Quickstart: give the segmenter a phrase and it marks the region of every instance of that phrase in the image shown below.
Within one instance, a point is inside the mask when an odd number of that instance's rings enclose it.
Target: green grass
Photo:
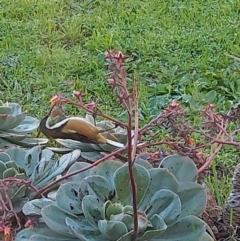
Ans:
[[[217,104],[220,110],[227,110],[232,102],[237,102],[240,96],[240,64],[224,55],[225,53],[239,55],[240,51],[239,19],[240,5],[239,0],[197,0],[187,1],[171,0],[167,1],[159,0],[119,0],[92,1],[88,0],[17,0],[13,1],[5,0],[0,0],[0,98],[4,101],[14,101],[18,102],[33,115],[41,118],[49,107],[49,100],[57,91],[69,97],[74,89],[84,91],[87,101],[98,99],[102,110],[108,112],[112,111],[112,115],[119,116],[121,109],[113,108],[117,103],[106,85],[106,74],[103,58],[104,52],[109,49],[119,49],[130,56],[127,66],[129,78],[135,76],[138,83],[140,103],[141,119],[146,121],[174,98],[178,99],[193,109],[198,108],[203,104],[209,102]],[[223,159],[229,154],[225,151]],[[233,153],[230,158],[237,158]],[[227,160],[222,165],[229,165]]]

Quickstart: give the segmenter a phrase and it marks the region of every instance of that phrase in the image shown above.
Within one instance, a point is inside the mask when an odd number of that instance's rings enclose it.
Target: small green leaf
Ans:
[[[213,90],[209,91],[209,92],[205,94],[205,98],[204,98],[206,103],[213,103],[217,96],[217,92],[214,90]]]
[[[17,175],[17,171],[13,168],[10,168],[6,169],[3,173],[3,178],[14,177],[15,175],[16,173]]]

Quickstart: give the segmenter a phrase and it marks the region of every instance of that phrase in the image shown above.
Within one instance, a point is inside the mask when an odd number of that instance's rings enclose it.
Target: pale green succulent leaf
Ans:
[[[165,241],[167,240],[172,241],[198,241],[202,241],[201,238],[203,235],[205,231],[205,223],[200,219],[194,216],[190,215],[178,220],[177,222],[172,225],[168,227],[166,231],[158,236],[157,239],[153,239],[156,241]]]
[[[24,186],[17,187],[19,188],[17,190],[11,198],[11,201],[14,202],[18,201],[19,200],[25,196],[26,190],[27,189],[26,186],[22,185]]]
[[[14,128],[12,128],[8,131],[12,133],[26,134],[30,133],[38,128],[39,126],[40,121],[36,118],[30,116],[26,116],[23,121]]]
[[[91,225],[97,229],[98,225],[98,221],[102,218],[102,211],[103,203],[97,196],[92,195],[84,196],[84,197],[82,201],[82,207],[84,215],[86,219]]]
[[[204,233],[199,240],[200,241],[214,241],[217,240],[212,237],[206,232],[204,232]]]
[[[181,201],[181,213],[180,217],[188,216],[189,215],[193,215],[198,216],[202,214],[205,209],[207,200],[207,196],[205,188],[201,185],[197,183],[193,182],[180,182],[179,185],[178,191],[177,193]]]
[[[149,203],[150,200],[156,192],[162,189],[166,189],[175,192],[177,192],[178,188],[178,184],[177,180],[173,174],[166,169],[162,168],[152,168],[148,170],[150,175],[150,183],[143,199],[138,208],[140,211],[144,211]]]
[[[111,191],[113,191],[115,186],[113,176],[116,170],[123,165],[123,163],[115,160],[116,161],[106,161],[101,163],[97,166],[92,168],[90,171],[91,175],[99,175],[106,178],[108,181],[109,182]]]
[[[112,203],[112,202],[108,200],[108,201],[104,203],[103,210],[103,218],[106,219],[110,219],[111,217],[111,215],[115,215],[123,213],[123,208],[121,204],[121,203],[116,202]]]
[[[11,114],[12,108],[8,106],[0,106],[0,114]]]
[[[180,183],[181,182],[196,181],[197,179],[198,174],[197,172],[197,168],[195,164],[190,158],[186,156],[176,155],[170,155],[163,159],[160,164],[159,167],[167,168],[170,172],[174,174],[174,175]]]
[[[171,191],[169,190],[163,189],[158,191],[154,194],[150,200],[148,205],[145,210],[145,213],[149,219],[151,217],[155,214],[158,214],[164,221],[167,225],[174,224],[172,223],[176,222],[181,212],[181,203],[179,198],[178,195]]]
[[[1,161],[5,163],[11,161],[11,157],[5,152],[0,152],[0,161]]]
[[[90,170],[87,170],[72,176],[66,179],[66,181],[71,182],[80,183],[85,177],[89,176]],[[76,162],[72,164],[67,173],[68,174],[81,170],[81,169],[89,167],[90,165],[89,163],[81,162]]]
[[[99,198],[102,202],[106,202],[104,201],[107,200],[111,191],[109,182],[108,181],[106,178],[99,175],[92,175],[94,176],[89,176],[83,179],[81,183],[80,184],[79,192],[83,194],[84,195],[94,195]]]
[[[135,163],[140,165],[144,167],[148,170],[152,168],[152,165],[147,161],[141,158],[137,158],[139,159],[135,159],[134,163],[135,161]]]
[[[121,236],[117,241],[131,241],[132,240],[133,230],[132,230],[127,233]]]
[[[17,175],[17,172],[15,168],[10,168],[6,169],[3,173],[3,178],[14,177],[15,175],[16,173]]]
[[[72,183],[68,182],[63,184],[59,187],[59,188],[57,192],[56,199],[56,201],[59,207],[75,215],[82,214],[81,200],[80,199],[78,194],[80,185],[76,183]]]
[[[6,167],[9,168],[14,168],[18,173],[19,171],[19,166],[13,161],[8,161],[6,162],[5,163]]]
[[[72,149],[68,148],[64,148],[52,147],[48,147],[48,149],[56,153],[61,154],[66,154],[72,151]]]
[[[16,127],[23,122],[26,117],[26,115],[25,114],[21,114],[16,116],[8,115],[0,115],[0,130],[3,130],[7,132],[12,132],[8,130],[12,130],[11,129]]]
[[[98,227],[101,233],[105,235],[108,239],[114,241],[120,238],[124,235],[128,233],[128,230],[126,226],[123,222],[117,221],[111,221],[103,220],[99,220],[98,225]]]
[[[66,218],[66,224],[71,230],[77,238],[83,241],[105,241],[109,240],[101,234],[99,230],[97,230],[90,225],[86,220],[80,220],[75,221],[69,218]]]
[[[8,149],[4,152],[7,153],[11,158],[11,160],[15,161],[17,165],[24,169],[25,167],[25,161],[26,151],[18,147],[13,147]]]
[[[16,159],[17,164],[23,168],[25,169],[27,175],[30,176],[33,172],[37,165],[38,164],[41,152],[41,148],[40,146],[36,146],[32,148],[28,150],[27,150],[25,155],[24,162],[21,162],[24,160]]]
[[[74,150],[78,149],[84,152],[87,151],[93,151],[93,147],[88,143],[84,143],[77,141],[66,139],[55,139],[55,141],[66,148],[71,149],[69,150]]]
[[[139,237],[139,240],[143,241],[144,240],[151,240],[156,237],[160,235],[162,233],[167,229],[167,226],[163,220],[159,215],[155,214],[150,218],[150,221],[152,225],[152,227],[147,230],[147,231],[143,233],[143,235]]]
[[[79,158],[81,152],[79,150],[75,150],[70,153],[62,155],[58,161],[51,167],[51,170],[49,174],[48,175],[41,178],[41,182],[38,182],[36,186],[38,188],[40,188],[54,179],[64,171],[69,166]]]
[[[4,162],[0,161],[0,179],[3,179],[3,174],[4,172],[7,168]]]
[[[22,113],[20,114],[19,114],[15,116],[11,115],[13,116],[8,116],[6,120],[6,121],[10,123],[5,123],[8,125],[3,129],[7,132],[15,133],[13,130],[12,132],[13,128],[17,128],[18,126],[22,124],[27,117],[26,114]]]
[[[14,116],[16,116],[22,113],[22,111],[21,106],[17,103],[6,103],[3,105],[11,108],[11,110],[10,114]]]
[[[49,229],[50,228],[45,227],[37,228],[39,227],[35,227],[33,228],[29,228],[21,230],[16,236],[15,239],[15,241],[27,241],[31,240],[32,241],[44,241],[53,240],[60,241],[64,241],[79,240],[75,238],[65,237],[61,235],[56,233]]]
[[[46,206],[52,204],[52,205],[56,205],[56,202],[51,200],[47,198],[43,198],[39,199],[34,199],[25,203],[22,210],[25,215],[41,215],[41,209]]]
[[[47,205],[41,209],[41,214],[44,221],[51,230],[59,234],[69,237],[74,237],[74,235],[67,225],[65,221],[67,217],[74,219],[76,218],[75,216],[68,213],[61,209],[57,206],[53,205]]]
[[[94,151],[90,152],[86,152],[82,151],[81,153],[81,157],[88,161],[93,162],[94,162],[102,158],[103,156],[100,152]]]
[[[121,213],[117,214],[112,214],[110,218],[110,221],[119,221],[123,222],[126,226],[128,230],[128,231],[133,230],[134,224],[133,215],[131,214],[132,215]],[[138,225],[140,231],[143,225],[145,230],[147,228],[147,224],[144,223],[139,220]]]
[[[49,141],[48,139],[44,138],[39,138],[27,137],[19,141],[11,140],[13,143],[17,143],[16,144],[21,146],[30,148],[35,146],[38,145],[45,146]]]
[[[54,152],[46,148],[47,149],[43,149],[41,153],[41,158],[45,158],[46,161],[50,161],[53,156],[54,156]]]
[[[21,141],[25,138],[26,138],[27,135],[25,134],[16,134],[8,132],[2,131],[0,133],[0,137],[3,138],[4,138],[8,141],[13,143],[16,142],[16,143]]]
[[[131,203],[132,197],[132,193],[130,189],[130,179],[128,169],[128,164],[124,164],[124,165],[117,169],[115,173],[114,174],[114,180],[116,191],[117,196],[118,198],[122,203],[124,205]],[[136,200],[138,205],[142,200],[143,199],[150,182],[150,175],[146,168],[143,167],[137,164],[134,164],[132,168],[135,181],[136,185],[137,193]]]

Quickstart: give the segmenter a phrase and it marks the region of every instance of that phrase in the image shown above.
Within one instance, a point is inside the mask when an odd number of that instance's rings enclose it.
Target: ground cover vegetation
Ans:
[[[240,86],[240,62],[238,58],[240,46],[240,39],[238,34],[240,5],[239,1],[196,0],[192,1],[109,1],[53,1],[20,0],[14,1],[1,0],[0,5],[0,73],[1,124],[0,128],[1,152],[1,186],[4,190],[1,194],[1,219],[0,226],[6,240],[12,238],[24,226],[34,226],[38,219],[28,219],[29,215],[43,216],[45,234],[55,239],[70,233],[71,239],[90,240],[88,235],[104,240],[110,239],[117,226],[121,231],[113,240],[129,240],[136,237],[140,240],[162,240],[174,230],[179,233],[179,227],[193,223],[197,226],[195,233],[187,229],[182,232],[182,240],[192,240],[193,235],[198,240],[211,240],[200,220],[207,222],[218,240],[238,240],[239,215],[237,211],[238,183],[239,139],[238,130]],[[87,120],[92,121],[90,114],[96,115],[99,127],[106,129],[110,127],[101,123],[106,117],[119,125],[111,134],[126,145],[130,127],[139,138],[139,143],[145,143],[140,149],[136,143],[128,147],[132,154],[123,151],[115,164],[101,161],[106,157],[106,151],[111,157],[120,154],[107,146],[100,150],[96,146],[88,145],[81,146],[61,140],[56,143],[49,142],[45,137],[36,140],[38,121],[46,115],[50,108],[49,100],[55,95],[56,102],[63,105],[66,115],[84,115],[88,112]],[[62,206],[61,198],[52,198],[51,194],[61,196],[56,192],[59,182],[53,184],[60,175],[63,179],[58,192],[68,196],[67,190],[71,187],[76,191],[79,187],[75,184],[82,182],[84,187],[89,188],[89,180],[99,181],[93,172],[72,176],[72,172],[88,167],[94,163],[97,173],[101,176],[105,165],[111,165],[110,177],[101,177],[106,195],[100,197],[99,209],[104,206],[104,216],[100,215],[98,210],[89,210],[87,215],[83,210],[88,210],[87,203],[95,203],[99,188],[88,196],[83,189],[80,193],[80,207],[73,216],[67,206]],[[147,199],[143,193],[138,197],[134,191],[134,183],[138,185],[142,174],[149,185],[143,190],[150,190],[157,200],[163,195],[170,197],[164,205],[169,205],[168,211],[159,209],[149,210],[147,217],[139,215],[136,211],[147,212],[145,202],[150,201],[156,206],[153,199]],[[154,166],[172,184],[167,186],[157,181],[159,189],[153,188],[148,180],[155,171],[149,171]],[[119,187],[122,175],[126,177],[128,172],[132,187],[128,194],[122,193]],[[183,172],[171,171],[171,158],[177,158],[177,162],[193,175],[188,176]],[[79,219],[83,215],[91,225],[84,226],[89,232],[82,233],[77,228]],[[41,233],[34,237],[33,233],[24,232],[18,236],[19,240],[24,240],[24,236],[36,240],[44,240]],[[57,212],[63,228],[63,234],[57,230],[53,217]],[[202,192],[202,183],[208,187],[208,199],[207,208],[204,212],[206,198]],[[194,194],[196,199],[200,197],[198,210],[188,199]],[[190,182],[188,193],[179,187],[181,182]],[[180,218],[168,215],[172,207],[179,212]],[[183,160],[173,154],[188,155],[187,164],[182,164]],[[47,145],[52,148],[43,150],[35,145],[39,143],[43,146]],[[52,199],[41,200],[41,195],[48,194]],[[194,206],[188,213],[184,205]],[[99,215],[97,220],[92,220],[93,213]],[[230,184],[235,170],[234,185]],[[129,163],[137,159],[132,169]],[[116,199],[121,201],[118,206],[114,205]],[[27,207],[35,204],[34,211]],[[30,196],[33,203],[26,203]],[[169,165],[165,158],[170,155]],[[126,69],[126,74],[121,72],[121,68]],[[119,94],[130,93],[130,97]],[[63,208],[66,212],[60,212],[58,208]],[[123,163],[127,161],[129,169]],[[161,236],[154,239],[156,233]],[[64,180],[64,175],[71,176]],[[137,233],[137,226],[142,231]],[[10,216],[5,213],[12,211]],[[20,104],[5,104],[7,102]],[[106,52],[113,49],[118,51]],[[162,189],[167,190],[164,195]],[[140,131],[134,128],[139,126]]]

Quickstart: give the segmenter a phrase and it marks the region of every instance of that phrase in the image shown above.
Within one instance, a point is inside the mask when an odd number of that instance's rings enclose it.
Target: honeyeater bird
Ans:
[[[102,144],[109,144],[113,146],[119,147],[124,147],[124,144],[105,138],[101,133],[104,131],[99,129],[91,123],[84,118],[78,117],[65,117],[62,112],[61,108],[54,105],[51,109],[47,116],[42,119],[40,123],[39,128],[42,133],[49,138],[58,139],[69,139],[73,140],[87,143]],[[52,119],[54,116],[55,118],[57,114],[59,121],[55,124],[53,124]]]

